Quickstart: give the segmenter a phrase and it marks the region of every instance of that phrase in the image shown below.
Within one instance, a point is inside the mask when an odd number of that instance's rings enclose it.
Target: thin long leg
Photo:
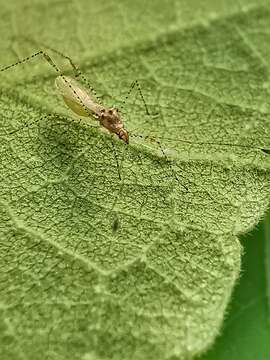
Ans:
[[[174,177],[187,192],[189,190],[187,186],[185,186],[181,181],[180,183],[179,178],[175,172],[172,166],[171,167],[171,163],[163,149],[160,143],[157,139],[153,139],[153,141],[157,143],[163,155],[166,160],[166,161],[169,165],[171,171]],[[130,136],[134,137],[138,137],[144,139],[150,138],[150,136],[144,136],[136,134],[130,134]],[[181,174],[180,176],[183,178],[184,178]]]
[[[36,123],[44,118],[49,118],[53,115],[52,114],[48,114],[44,116],[42,116],[42,117],[30,122],[29,124],[29,122],[25,122],[22,126],[10,132],[9,131],[9,135],[11,135],[22,130],[23,129],[28,127]]]
[[[1,72],[5,71],[11,68],[21,64],[29,61],[33,58],[42,54],[42,51],[39,51],[37,52],[14,63],[4,67],[0,69],[0,73]]]
[[[14,130],[9,133],[10,135],[15,133],[21,130],[34,124],[39,121],[44,119],[48,119],[52,117],[54,118],[56,117],[61,120],[66,120],[66,118],[57,114],[54,114],[50,113],[46,115],[45,115],[40,118],[29,123],[24,123],[24,125],[19,128]],[[120,182],[122,180],[121,175],[119,162],[116,150],[112,139],[111,144],[112,142],[112,147],[116,161],[117,169]],[[70,120],[76,123],[78,123],[78,122],[74,120]],[[79,123],[81,120],[82,119],[79,119]]]
[[[137,90],[139,93],[145,108],[146,114],[150,116],[151,115],[147,106],[145,99],[144,99],[140,84],[139,84],[138,80],[134,80],[136,81],[133,81],[127,94],[123,102],[123,106],[125,104],[131,93],[136,86]]]
[[[39,51],[14,63],[4,67],[0,69],[0,73],[4,71],[8,70],[18,65],[22,64],[31,60],[36,57],[41,56],[47,61],[47,62],[63,80],[70,88],[78,99],[84,110],[91,116],[91,114],[89,110],[84,104],[81,98],[80,97],[68,81],[67,81],[62,73],[58,67],[47,53],[42,50]]]
[[[172,166],[171,165],[170,161],[167,156],[162,147],[159,141],[155,139],[155,140],[159,146],[160,149],[164,157],[169,165],[172,172],[175,178],[186,191],[188,191],[188,187],[183,184],[183,183],[179,181],[179,179]],[[180,176],[183,178],[184,178],[181,174]]]
[[[31,60],[32,59],[38,56],[43,56],[43,57],[54,69],[58,75],[62,77],[64,81],[65,81],[75,94],[86,111],[89,112],[89,111],[85,106],[83,102],[80,98],[79,96],[69,83],[65,79],[65,78],[62,73],[58,67],[47,53],[41,50],[15,63],[9,65],[1,69],[0,68],[0,72],[2,72]],[[13,131],[9,134],[13,134],[19,131],[24,128],[36,123],[39,119],[29,123],[26,123],[18,129],[17,129]],[[113,142],[112,141],[113,150],[115,155],[118,172],[119,178],[121,182],[121,180],[120,169],[117,155],[114,146]],[[74,64],[70,58],[65,57],[69,59],[70,63],[74,69],[74,71],[80,71]],[[49,117],[54,116],[51,114],[49,114],[44,117]],[[90,112],[89,115],[91,115]]]
[[[131,86],[125,98],[123,103],[125,104],[126,101],[130,95],[132,91],[135,87],[136,86],[144,105],[146,113],[146,115],[150,116],[151,115],[147,106],[145,99],[144,99],[140,84],[139,84],[138,80],[135,80],[131,85]],[[188,188],[179,181],[179,179],[174,170],[159,141],[155,139],[154,141],[157,143],[163,155],[170,167],[171,171],[176,179],[187,192],[188,190]],[[130,136],[139,137],[147,139],[147,136],[143,137],[144,136],[134,134],[130,134]]]
[[[100,100],[96,92],[87,79],[83,74],[78,66],[74,62],[70,57],[56,49],[43,43],[38,43],[34,40],[23,36],[22,38],[29,42],[35,44],[33,45],[38,46],[40,45],[53,52],[60,56],[68,61],[74,72],[74,74],[76,78],[80,78],[87,86],[98,101],[100,104]]]
[[[14,131],[9,132],[9,135],[11,135],[20,131],[23,129],[24,129],[31,126],[40,121],[44,119],[57,118],[62,120],[66,120],[66,117],[62,116],[58,114],[49,113],[45,115],[44,115],[37,119],[33,121],[29,122],[25,122],[22,126],[17,129],[13,130]],[[69,121],[73,121],[75,123],[80,123],[81,119],[78,120],[80,121],[74,121],[76,120],[69,119]]]
[[[74,71],[75,77],[78,78],[82,79],[83,81],[87,86],[99,102],[100,102],[100,100],[96,92],[87,79],[83,74],[79,68],[78,65],[76,65],[70,57],[55,49],[49,46],[43,44],[41,45],[47,48],[51,51],[62,57],[67,60],[70,64]]]
[[[119,163],[118,158],[117,151],[116,153],[115,147],[113,141],[113,140],[111,141],[112,147],[116,161],[117,169],[120,182],[122,180],[121,176]]]

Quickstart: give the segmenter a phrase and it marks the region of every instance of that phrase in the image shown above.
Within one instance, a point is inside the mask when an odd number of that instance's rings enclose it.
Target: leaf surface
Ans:
[[[259,224],[258,228],[253,230],[252,233],[248,234],[241,239],[241,243],[244,249],[244,252],[241,276],[233,292],[232,299],[223,327],[221,336],[217,340],[214,346],[199,360],[211,360],[217,359],[224,360],[229,359],[248,360],[256,358],[259,359],[269,358],[270,350],[269,338],[270,334],[269,307],[269,250],[270,236],[269,229],[270,221],[269,215]]]
[[[241,248],[237,236],[251,229],[263,215],[270,203],[269,155],[259,149],[270,149],[269,129],[270,125],[268,58],[270,8],[260,6],[253,8],[251,3],[240,9],[218,10],[213,18],[211,2],[183,21],[176,10],[187,8],[190,16],[197,2],[172,9],[159,3],[160,11],[154,11],[149,4],[143,13],[141,7],[133,8],[130,1],[122,1],[117,5],[113,2],[87,2],[65,8],[64,3],[36,3],[28,7],[29,18],[22,20],[22,6],[5,5],[6,15],[3,27],[13,31],[1,46],[6,49],[5,56],[1,55],[1,63],[7,64],[38,50],[32,43],[19,37],[22,33],[69,54],[76,61],[105,104],[123,107],[123,119],[132,136],[129,146],[80,121],[64,107],[54,88],[55,71],[42,60],[34,59],[24,65],[2,73],[2,88],[0,101],[1,127],[0,209],[1,237],[1,358],[102,360],[107,359],[188,359],[206,350],[218,334],[235,281],[239,275]],[[139,80],[147,104],[153,116],[147,116],[140,98],[134,94],[124,103],[131,81]],[[66,62],[52,54],[59,67],[72,75]],[[46,23],[47,33],[39,37],[42,27]],[[203,14],[203,23],[198,14]]]

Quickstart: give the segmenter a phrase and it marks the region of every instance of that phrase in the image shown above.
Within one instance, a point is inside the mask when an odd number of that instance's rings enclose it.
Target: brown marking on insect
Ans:
[[[128,132],[125,128],[117,108],[107,108],[97,103],[78,82],[71,78],[66,76],[61,75],[56,78],[55,83],[57,89],[61,94],[65,102],[70,109],[78,115],[87,117],[91,116],[98,120],[101,126],[108,130],[111,133],[115,134],[123,141],[127,144],[129,143],[129,136]]]
[[[112,133],[114,133],[122,140],[127,144],[129,143],[129,136],[128,132],[124,127],[122,120],[121,120],[119,112],[117,108],[103,108],[97,115],[101,126],[102,126]]]

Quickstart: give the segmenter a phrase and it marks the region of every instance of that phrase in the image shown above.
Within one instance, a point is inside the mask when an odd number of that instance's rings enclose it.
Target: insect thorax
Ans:
[[[112,108],[106,109],[108,108],[103,108],[100,112],[99,117],[100,125],[104,127],[111,132],[116,134],[121,139],[125,142],[128,143],[128,133],[126,129],[124,129],[124,126],[119,114],[118,110],[116,108]]]

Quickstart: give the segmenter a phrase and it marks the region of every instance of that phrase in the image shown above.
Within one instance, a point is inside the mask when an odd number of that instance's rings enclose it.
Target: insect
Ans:
[[[75,113],[81,116],[92,116],[98,120],[101,126],[105,128],[110,132],[115,134],[128,145],[129,139],[128,131],[125,129],[118,110],[117,108],[107,108],[93,101],[93,100],[87,93],[84,88],[80,86],[80,84],[73,79],[69,77],[61,75],[57,77],[55,81],[56,87],[63,97],[64,100],[68,107]]]
[[[88,93],[86,89],[74,79],[68,76],[63,75],[61,71],[56,64],[48,54],[47,52],[41,50],[14,63],[6,66],[0,70],[2,72],[10,69],[18,65],[28,62],[37,57],[43,57],[50,66],[54,69],[57,74],[55,81],[55,84],[58,91],[62,96],[65,103],[73,112],[80,116],[91,117],[99,121],[100,126],[104,128],[109,132],[118,136],[125,144],[129,144],[130,133],[124,126],[119,110],[115,107],[106,107]],[[247,148],[251,148],[259,150],[266,154],[270,154],[270,149],[254,147],[247,145],[224,143],[198,142],[194,143],[187,139],[177,139],[177,141],[192,145],[196,144],[201,145],[233,146]],[[71,58],[56,50],[50,47],[46,46],[51,51],[66,59],[70,64],[74,72],[75,78],[81,78],[87,85],[91,92],[96,95],[93,89],[78,67],[74,63]],[[142,101],[144,105],[146,114],[150,115],[148,108],[143,96],[139,82],[136,79],[132,84],[124,101],[126,101],[132,90],[136,87],[140,95]],[[148,140],[157,143],[160,148],[162,154],[171,165],[169,159],[157,138],[150,136],[148,136]],[[147,138],[137,134],[132,134],[130,135],[138,138]],[[116,156],[117,168],[118,166],[119,179],[121,180],[118,161]],[[178,178],[171,166],[170,166],[173,174],[178,181]],[[33,123],[26,123],[25,126],[31,125]],[[166,136],[162,139],[170,140]],[[186,190],[188,190],[186,186],[181,184]],[[15,132],[20,129],[13,131]]]
[[[46,61],[54,68],[59,75],[55,78],[55,84],[57,89],[62,96],[65,103],[73,112],[80,116],[92,117],[98,120],[101,126],[108,130],[110,132],[115,134],[128,145],[129,141],[129,135],[127,129],[125,129],[118,110],[116,107],[108,108],[96,102],[76,80],[62,74],[60,70],[47,53],[41,50],[40,51],[15,63],[0,69],[1,72],[28,61],[37,56],[43,56]],[[53,51],[68,59],[70,63],[75,71],[75,77],[82,76],[80,71],[70,58],[55,50],[50,48]],[[135,85],[139,86],[139,84],[135,81]],[[141,90],[140,92],[142,96]],[[145,100],[144,102],[146,106]]]
[[[125,128],[118,109],[114,107],[109,108],[103,105],[92,96],[90,96],[87,90],[73,78],[63,75],[61,71],[56,64],[48,54],[46,51],[41,50],[33,54],[5,67],[0,69],[0,73],[32,60],[34,58],[43,57],[46,61],[55,71],[58,75],[55,80],[55,85],[58,91],[62,96],[65,103],[73,112],[80,116],[91,117],[99,121],[100,126],[107,130],[109,133],[116,134],[125,144],[129,144],[129,134],[127,129]],[[92,93],[97,97],[96,93],[87,80],[83,75],[78,67],[74,63],[71,58],[56,50],[50,47],[46,46],[51,51],[68,60],[74,72],[76,78],[80,78],[85,82]],[[145,107],[146,114],[150,115],[148,108],[143,96],[139,82],[136,79],[131,85],[126,97],[125,102],[134,88],[138,90]],[[118,166],[119,179],[121,180],[118,161],[116,156],[117,168]],[[35,122],[25,123],[22,127],[27,126],[27,127],[34,123]],[[11,132],[11,134],[20,130],[21,128]]]

